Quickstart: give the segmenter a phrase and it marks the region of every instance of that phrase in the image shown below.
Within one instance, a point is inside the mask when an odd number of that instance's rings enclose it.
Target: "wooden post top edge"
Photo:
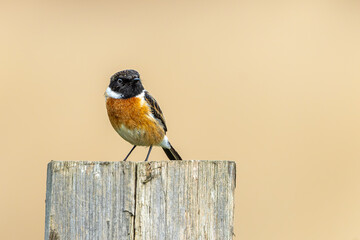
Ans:
[[[84,161],[80,160],[66,161],[51,160],[48,164],[49,165],[58,164],[79,165],[101,165],[120,164],[124,164],[128,165],[135,164],[140,164],[165,163],[172,164],[172,163],[176,164],[177,163],[185,163],[183,164],[190,163],[196,163],[194,162],[201,163],[223,163],[225,162],[236,165],[236,162],[231,160],[190,160],[172,161],[168,160],[160,161],[147,161],[149,162],[141,161],[138,162],[132,161]]]

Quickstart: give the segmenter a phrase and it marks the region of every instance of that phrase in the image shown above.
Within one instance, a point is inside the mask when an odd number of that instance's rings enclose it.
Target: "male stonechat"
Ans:
[[[126,161],[136,146],[149,146],[149,150],[145,160],[147,161],[151,152],[152,146],[159,146],[163,148],[167,156],[171,160],[183,160],[170,143],[166,135],[167,128],[163,114],[156,100],[144,89],[138,72],[134,70],[124,70],[114,74],[110,79],[110,83],[105,93],[107,112],[111,123],[116,132],[124,139],[133,145],[134,145],[123,161]]]

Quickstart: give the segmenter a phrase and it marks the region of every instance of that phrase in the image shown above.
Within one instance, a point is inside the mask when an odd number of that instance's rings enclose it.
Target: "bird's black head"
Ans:
[[[141,82],[139,73],[137,71],[133,70],[124,70],[116,73],[111,77],[109,86],[107,90],[107,93],[110,97],[115,96],[119,96],[115,98],[121,98],[125,99],[128,98],[133,97],[141,93],[144,89]]]

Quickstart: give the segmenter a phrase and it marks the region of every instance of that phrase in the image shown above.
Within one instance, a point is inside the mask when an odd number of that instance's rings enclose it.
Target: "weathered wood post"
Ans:
[[[235,163],[230,161],[184,161],[136,162],[63,162],[53,161],[48,164],[46,206],[45,240],[73,240],[77,239],[102,240],[132,239],[151,240],[170,240],[195,239],[222,240],[233,239],[233,218],[235,179],[236,175]]]

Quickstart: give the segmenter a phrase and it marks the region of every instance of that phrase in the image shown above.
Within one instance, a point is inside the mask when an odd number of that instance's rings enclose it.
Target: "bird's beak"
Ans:
[[[132,80],[139,81],[140,81],[140,78],[135,78]]]

